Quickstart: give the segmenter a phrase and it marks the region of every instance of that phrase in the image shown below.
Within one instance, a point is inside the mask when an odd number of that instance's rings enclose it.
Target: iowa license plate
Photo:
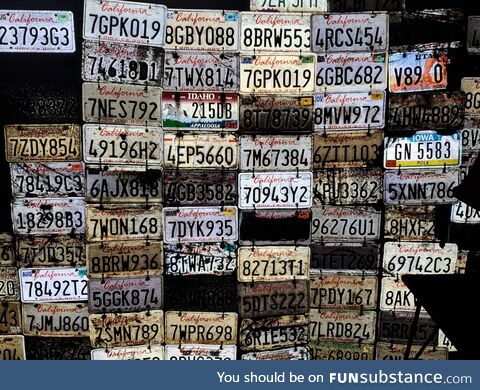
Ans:
[[[250,10],[254,10],[284,12],[327,12],[327,0],[250,0]]]
[[[19,281],[18,275],[16,267],[0,267],[0,299],[3,301],[14,301],[19,300],[20,296]]]
[[[376,345],[376,352],[375,356],[376,360],[404,360],[407,347],[407,345],[401,344],[394,344],[390,343],[378,342]],[[443,348],[427,347],[421,354],[418,359],[425,360],[448,360],[448,348]],[[412,345],[410,351],[410,359],[417,355],[422,346]]]
[[[167,9],[164,5],[131,2],[127,1],[120,1],[86,0],[84,7],[83,39],[101,40],[113,42],[137,44],[137,45],[146,44],[150,46],[163,46],[165,42],[166,13]]]
[[[467,224],[480,224],[480,211],[473,208],[462,202],[458,202],[451,206],[452,208],[450,217],[450,221],[454,223]]]
[[[310,353],[306,347],[293,347],[289,348],[283,348],[278,350],[268,351],[254,352],[246,353],[241,356],[241,360],[263,360],[261,361],[270,360],[310,360]]]
[[[373,360],[373,356],[374,344],[364,344],[342,343],[316,342],[309,345],[312,350],[312,360]]]
[[[21,316],[21,306],[20,302],[16,301],[11,302],[5,301],[0,304],[0,334],[18,334],[22,333]]]
[[[477,16],[468,16],[467,43],[467,50],[469,54],[480,54],[480,18]]]
[[[143,361],[148,360],[164,360],[164,346],[160,345],[142,345],[140,346],[120,347],[116,347],[108,349],[95,349],[91,351],[91,360],[139,360]]]
[[[0,336],[0,360],[26,360],[25,347],[25,343],[23,335],[16,336],[12,335],[5,336]]]
[[[315,242],[312,246],[312,254],[311,269],[342,270],[359,270],[376,273],[379,265],[379,250],[378,246],[369,244],[366,245],[358,243],[326,243],[324,244]]]
[[[175,345],[165,345],[165,360],[184,361],[190,360],[205,361],[236,360],[237,354],[237,347],[234,345],[219,345],[197,344],[180,344],[179,346]]]
[[[386,206],[385,213],[384,238],[391,239],[398,241],[432,241],[436,240],[435,229],[436,214],[434,206],[417,207],[401,206]]]
[[[80,161],[82,156],[81,139],[81,128],[77,125],[7,125],[4,127],[5,133],[5,152],[7,161],[11,163],[20,162],[31,162]]]
[[[12,217],[13,229],[16,234],[20,234],[27,235],[31,234],[36,235],[61,234],[81,234],[85,232],[85,202],[84,198],[51,198],[33,199],[15,199],[12,203]]]
[[[461,90],[465,92],[465,112],[468,114],[480,114],[480,78],[472,77],[464,77],[461,81]]]

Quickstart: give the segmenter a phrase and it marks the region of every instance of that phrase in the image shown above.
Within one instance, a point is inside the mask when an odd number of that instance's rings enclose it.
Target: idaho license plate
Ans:
[[[310,360],[310,355],[309,350],[305,347],[292,347],[269,351],[263,351],[246,353],[241,356],[241,360],[259,360],[263,361],[270,360]]]
[[[375,360],[404,360],[407,347],[407,345],[403,344],[396,344],[381,342],[376,343],[376,351]],[[418,359],[425,360],[448,360],[448,348],[443,348],[427,347],[421,354]],[[410,351],[410,359],[417,355],[422,346],[412,345]]]
[[[469,54],[480,54],[480,16],[468,16],[467,43],[467,50]]]
[[[434,206],[417,207],[401,206],[387,206],[385,212],[384,237],[388,239],[392,239],[398,241],[435,241],[436,237],[435,232],[436,213]]]
[[[11,335],[7,335],[5,336],[0,336],[0,360],[26,360],[24,335],[17,336]]]
[[[465,224],[480,224],[480,211],[477,210],[460,201],[452,205],[452,208],[450,217],[450,221],[454,223]]]
[[[312,360],[373,360],[373,356],[374,344],[362,344],[344,343],[316,342],[309,345],[312,350]]]
[[[272,11],[281,12],[327,12],[328,0],[250,0],[250,10]]]
[[[0,334],[22,334],[21,315],[21,306],[20,302],[16,301],[8,302],[10,301],[3,301],[0,305]]]
[[[312,246],[312,252],[311,269],[339,270],[360,270],[372,273],[377,273],[379,265],[379,248],[375,245],[365,245],[358,243],[326,243],[322,245],[321,243],[315,243]]]
[[[219,345],[197,344],[180,344],[179,346],[175,345],[165,345],[165,354],[166,352],[165,360],[169,360],[180,361],[184,360],[207,361],[236,360],[237,354],[237,347],[234,345]]]
[[[480,78],[472,77],[464,77],[461,81],[461,90],[465,92],[465,112],[468,114],[476,114],[474,115],[480,114]]]
[[[95,349],[91,351],[91,360],[139,360],[143,361],[154,360],[164,360],[164,346],[160,345],[139,345],[141,346],[120,347],[116,347],[108,349]]]

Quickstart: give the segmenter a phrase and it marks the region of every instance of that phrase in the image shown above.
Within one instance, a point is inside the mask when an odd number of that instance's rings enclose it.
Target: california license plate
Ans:
[[[80,161],[82,156],[81,139],[81,131],[80,126],[76,125],[5,125],[5,142],[6,158],[8,162],[12,163],[19,162],[31,162]]]
[[[467,43],[467,50],[469,54],[480,54],[480,17],[476,16],[468,16]]]
[[[142,125],[146,128],[149,126],[158,126],[162,125],[161,116],[161,105],[162,89],[159,87],[150,87],[146,88],[139,85],[134,85],[107,83],[96,83],[88,82],[83,84],[82,92],[83,106],[83,121],[91,123]]]
[[[405,360],[405,353],[407,349],[407,345],[403,344],[395,344],[383,342],[378,342],[376,345],[376,349],[375,360]],[[425,360],[448,360],[448,349],[446,348],[427,347],[420,355],[418,359]],[[412,345],[410,349],[410,354],[409,358],[412,359],[420,350],[422,346]]]
[[[86,268],[35,268],[27,269],[23,268],[19,270],[21,299],[23,303],[52,302],[87,301],[88,280],[87,275]]]
[[[374,344],[369,344],[339,343],[323,342],[316,342],[309,345],[312,350],[312,360],[373,360],[373,356]]]
[[[179,208],[171,207],[163,208],[164,222],[164,243],[173,244],[187,242],[215,242],[224,241],[230,242],[238,240],[238,211],[236,207],[183,207]]]
[[[20,296],[19,281],[18,275],[16,267],[0,267],[0,297],[1,301],[14,301],[19,300]]]
[[[165,345],[165,360],[182,361],[192,360],[199,361],[211,361],[232,360],[236,360],[237,354],[237,347],[234,345],[219,345],[197,344],[182,344],[178,345]]]
[[[459,135],[461,139],[462,144],[461,149],[463,154],[476,153],[480,151],[480,116],[472,114],[468,114],[465,118],[463,130],[462,128],[459,132]]]
[[[86,0],[84,7],[83,39],[102,40],[112,42],[136,44],[138,45],[145,44],[151,46],[163,46],[165,42],[165,37],[166,15],[167,9],[164,5],[113,0],[112,1],[94,0]]]
[[[389,311],[380,311],[380,318],[378,330],[378,340],[391,343],[400,343],[405,344],[409,342],[411,336],[413,335],[413,344],[424,345],[431,336],[433,332],[437,332],[438,328],[432,318],[428,314],[421,313],[418,322],[414,328],[413,321],[416,312],[410,311]],[[428,345],[437,345],[437,337],[433,337]]]
[[[26,360],[25,347],[25,343],[23,335],[16,336],[12,335],[8,335],[4,336],[0,336],[0,360]]]
[[[354,0],[328,0],[328,10],[331,12],[348,12],[371,11],[398,11],[405,10],[405,0],[360,0],[362,1]],[[363,360],[369,360],[368,358]]]
[[[454,223],[465,224],[480,224],[480,211],[477,210],[468,205],[463,202],[458,202],[454,204],[453,203],[450,217],[450,221]]]
[[[380,254],[378,246],[369,244],[365,245],[358,243],[326,243],[322,245],[321,243],[314,243],[312,246],[312,252],[311,269],[340,270],[361,270],[370,273],[375,273],[378,271]]]
[[[310,51],[310,15],[286,13],[254,12],[241,12],[241,49],[242,53],[285,52],[306,52]]]
[[[385,124],[385,93],[378,91],[376,92],[328,93],[315,95],[315,108],[314,125],[315,131],[338,130],[376,128],[383,128]]]
[[[8,302],[10,301],[3,301],[0,305],[0,334],[22,334],[21,315],[21,306],[20,302],[16,301]]]
[[[381,289],[380,310],[415,310],[417,305],[413,292],[407,287],[399,277],[387,277],[384,275],[381,280]]]
[[[385,211],[384,238],[391,239],[398,241],[432,241],[436,240],[435,229],[436,214],[434,206],[417,207],[413,206],[387,206]]]
[[[327,52],[344,52],[342,51],[356,52],[387,51],[389,40],[388,31],[389,27],[388,20],[388,13],[384,12],[372,12],[370,13],[313,15],[311,20],[312,26],[312,50],[317,53]]]
[[[259,360],[263,361],[270,360],[310,360],[310,355],[309,351],[306,347],[300,346],[302,347],[296,347],[284,348],[276,350],[268,351],[262,351],[246,353],[241,356],[241,360]]]
[[[271,55],[263,54],[252,56],[241,56],[240,69],[240,93],[254,94],[263,93],[290,94],[313,93],[315,86],[315,57],[312,55],[302,55],[298,56],[290,55]]]
[[[328,0],[250,0],[250,10],[272,11],[283,12],[327,12]]]
[[[465,92],[465,112],[468,114],[480,114],[480,78],[472,77],[464,77],[461,81],[461,90]]]
[[[16,10],[0,10],[0,52],[18,52],[57,53],[75,53],[75,47],[74,14],[69,11],[40,11],[32,10],[28,11]]]
[[[110,43],[105,41],[91,40],[87,40],[83,42],[82,73],[82,78],[84,81],[117,83],[124,84],[131,84],[161,86],[163,75],[164,52],[161,48],[149,46],[139,46]]]
[[[88,337],[80,337],[76,338],[64,337],[37,337],[27,336],[25,340],[26,348],[26,356],[27,360],[90,360],[90,351],[91,351],[89,339]]]
[[[141,346],[120,347],[116,347],[108,349],[95,349],[91,351],[91,360],[139,360],[143,361],[154,360],[164,360],[164,346],[160,345],[139,345]]]
[[[12,217],[13,229],[16,234],[30,235],[67,234],[81,234],[85,232],[85,202],[84,198],[44,198],[38,199],[33,198],[29,199],[15,199],[12,203]]]
[[[15,265],[18,256],[13,237],[9,234],[4,233],[0,233],[0,266],[11,266]]]

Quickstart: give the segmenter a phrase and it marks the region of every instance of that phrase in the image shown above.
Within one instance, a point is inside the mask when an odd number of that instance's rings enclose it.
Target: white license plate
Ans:
[[[380,239],[381,212],[371,207],[350,207],[327,206],[312,208],[312,240],[333,241],[361,242],[374,241]]]
[[[179,135],[172,133],[166,133],[164,136],[164,168],[177,169],[191,168],[214,169],[235,169],[238,165],[238,140],[235,135],[205,134],[187,134]]]
[[[91,351],[91,360],[142,360],[140,361],[149,360],[164,360],[164,346],[160,345],[142,345],[140,346],[120,347],[116,347],[108,349],[95,349]]]
[[[163,46],[165,42],[166,13],[167,9],[164,5],[123,1],[86,0],[84,7],[83,39],[101,40],[120,43],[143,44],[151,46]]]
[[[464,77],[461,81],[461,90],[465,92],[465,114],[480,114],[480,78],[474,77]]]
[[[455,271],[455,265],[458,255],[458,248],[456,244],[447,243],[442,247],[436,243],[406,242],[387,242],[384,246],[383,267],[385,272],[395,276],[399,274],[453,274]]]
[[[242,136],[240,139],[240,171],[272,171],[276,170],[283,171],[311,170],[312,162],[312,136],[266,136]]]
[[[461,137],[462,147],[461,145],[462,154],[477,153],[480,151],[480,116],[472,114],[465,115],[464,128],[459,131],[460,139]],[[480,109],[480,99],[478,104]],[[480,89],[479,91],[479,99],[480,97]]]
[[[378,342],[376,345],[376,351],[375,360],[405,360],[405,353],[407,349],[407,345],[403,344],[397,344],[382,342]],[[448,348],[437,348],[433,346],[428,346],[420,355],[418,360],[448,360]],[[415,357],[422,347],[421,345],[411,345],[409,359],[413,359]]]
[[[469,54],[476,54],[476,55],[480,54],[480,16],[470,16],[468,17],[467,40],[467,50]]]
[[[180,344],[179,346],[175,345],[165,345],[165,360],[184,361],[188,360],[209,361],[232,360],[236,360],[237,350],[236,345],[219,345],[197,344]]]
[[[4,300],[0,306],[0,334],[4,335],[13,334],[22,334],[21,311],[21,303],[18,301],[8,301]]]
[[[312,204],[312,173],[308,172],[290,173],[260,173],[259,174],[243,173],[239,173],[239,208],[244,209],[279,208],[310,208]]]
[[[24,335],[6,335],[4,336],[0,336],[0,361],[5,360],[26,360],[25,346]]]
[[[83,106],[83,121],[91,123],[102,123],[123,124],[147,126],[159,126],[162,124],[161,119],[161,103],[162,89],[159,87],[151,87],[145,88],[144,86],[136,85],[105,83],[92,83],[88,82],[83,84],[82,92]]]
[[[239,123],[239,99],[238,94],[234,93],[210,92],[164,92],[162,98],[163,126],[165,129],[182,130],[189,130],[202,129],[211,131],[214,130],[237,130]]]
[[[316,92],[346,92],[376,90],[385,90],[387,87],[387,55],[384,51],[383,53],[336,53],[321,55],[317,56],[316,75]]]
[[[83,46],[82,69],[82,78],[84,81],[101,82],[108,82],[124,84],[131,84],[161,86],[163,75],[164,51],[160,48],[148,46],[139,46],[109,43],[104,41],[93,40],[91,41],[84,41]]]
[[[309,345],[311,349],[312,360],[373,360],[374,344],[343,343],[321,342],[314,342]]]
[[[435,52],[431,50],[420,52],[400,52],[389,54],[389,91],[394,93],[424,91],[444,89],[447,87],[447,70],[446,65],[450,62],[446,52]]]
[[[305,15],[296,13],[246,12],[241,12],[241,49],[242,53],[246,53],[283,52],[310,52],[310,14]]]
[[[164,242],[174,244],[184,242],[203,242],[236,241],[238,238],[238,212],[236,207],[215,207],[211,208],[203,207],[188,207],[178,208],[172,207],[163,209],[164,219]]]
[[[310,360],[310,353],[306,347],[293,347],[289,348],[285,348],[277,350],[269,351],[252,352],[243,354],[241,357],[241,360],[299,360]]]
[[[165,63],[163,85],[164,90],[181,91],[216,91],[221,90],[227,92],[234,92],[238,91],[239,85],[239,55],[226,53],[222,54],[193,51],[167,51],[165,55]]]
[[[75,47],[74,14],[69,11],[39,11],[33,10],[29,11],[17,10],[0,10],[0,52],[26,52],[49,53],[75,53]]]
[[[373,12],[369,13],[336,14],[320,15],[312,15],[312,50],[317,53],[327,52],[357,52],[384,51],[388,49],[389,38],[388,31],[389,28],[387,12]]]
[[[270,11],[285,12],[327,12],[328,6],[328,0],[250,0],[250,10]]]
[[[240,36],[239,31],[239,17],[240,13],[237,11],[184,9],[169,9],[167,13],[167,20],[165,49],[178,50],[187,50],[224,52],[228,51],[238,52]]]
[[[459,183],[459,170],[451,169],[445,172],[441,169],[431,170],[409,170],[400,172],[386,171],[384,178],[384,203],[388,205],[423,205],[452,204],[457,201],[453,194],[453,190]]]
[[[454,223],[465,224],[480,224],[480,211],[473,208],[462,202],[458,202],[454,204],[453,203],[450,217],[450,221]]]
[[[86,205],[86,218],[87,223],[86,232],[86,241],[104,241],[134,239],[140,239],[159,240],[162,236],[162,211],[160,206],[144,205],[139,204],[126,206],[114,205],[104,207],[93,205]]]
[[[162,164],[163,156],[162,149],[163,143],[161,142],[163,135],[162,129],[158,127],[142,127],[86,124],[83,128],[84,152],[84,158],[85,162],[93,164],[129,164],[142,165],[146,167],[159,166]]]
[[[0,267],[0,300],[5,301],[14,301],[19,300],[20,296],[19,285],[19,280],[17,270],[15,267]]]
[[[377,128],[383,128],[385,124],[385,92],[355,92],[353,93],[328,93],[315,95],[315,104],[314,127],[315,131],[335,130]]]
[[[391,310],[415,310],[417,305],[416,304],[414,294],[410,290],[403,282],[400,277],[388,277],[384,276],[381,281],[381,290],[382,294],[380,304],[380,309],[388,311]]]
[[[281,93],[290,94],[313,93],[315,86],[315,57],[312,55],[286,55],[280,56],[263,54],[265,55],[247,56],[241,56],[240,63],[240,92],[256,94],[261,93]]]
[[[386,206],[385,211],[384,238],[393,239],[399,241],[435,241],[436,238],[435,231],[436,210],[434,206],[414,207],[416,206]]]
[[[29,269],[23,268],[19,270],[21,293],[21,301],[24,303],[50,302],[87,301],[88,297],[88,281],[86,268],[35,268]]]
[[[53,198],[33,199],[15,199],[12,203],[12,217],[13,229],[16,234],[32,235],[53,234],[81,234],[85,232],[85,202],[84,198]]]

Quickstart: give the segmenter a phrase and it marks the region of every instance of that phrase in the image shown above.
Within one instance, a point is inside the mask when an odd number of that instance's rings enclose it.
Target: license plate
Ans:
[[[475,77],[464,77],[461,81],[461,90],[465,92],[465,112],[468,114],[480,114],[480,79]]]
[[[311,136],[242,136],[240,139],[240,171],[272,171],[276,170],[285,171],[311,170],[312,164],[312,140]]]
[[[353,169],[331,170],[320,170],[315,172],[313,182],[314,204],[319,205],[329,204],[344,205],[372,204],[376,203],[382,199],[382,189],[383,175],[381,169],[373,168],[374,169]]]
[[[235,345],[218,345],[196,344],[180,344],[179,346],[173,345],[166,345],[165,348],[166,355],[164,360],[185,361],[189,360],[202,361],[211,361],[232,360],[236,360],[237,353],[237,349]]]
[[[360,270],[370,272],[377,272],[379,265],[379,248],[375,245],[367,245],[351,243],[328,243],[324,244],[314,243],[312,247],[311,269],[340,270]]]
[[[235,345],[237,340],[237,325],[238,321],[236,313],[195,312],[174,312],[170,311],[165,313],[165,340],[167,344],[218,344]]]
[[[360,0],[362,1],[354,0],[328,0],[328,10],[331,12],[349,12],[372,11],[398,11],[405,10],[405,0]]]
[[[21,303],[16,301],[12,302],[5,301],[0,304],[0,334],[18,334],[22,333],[21,318]]]
[[[17,260],[18,254],[16,250],[13,238],[10,234],[0,233],[0,266],[11,266],[15,265]]]
[[[142,165],[146,167],[159,166],[162,164],[163,156],[163,144],[161,140],[163,136],[163,132],[161,128],[157,127],[139,127],[107,125],[93,125],[87,124],[83,126],[84,154],[84,159],[86,163],[97,164],[123,164]]]
[[[86,232],[86,241],[95,241],[128,240],[142,239],[149,240],[160,240],[162,236],[162,210],[160,206],[132,205],[127,206],[112,205],[107,207],[91,205],[86,205],[86,219],[87,223]]]
[[[37,304],[24,304],[22,308],[23,310],[23,334],[27,336],[48,337],[89,337],[88,305],[81,303],[61,303]]]
[[[310,310],[310,339],[313,341],[343,342],[356,343],[375,343],[376,313],[373,311],[368,311],[361,314],[357,311],[351,311],[347,310],[341,311],[324,310],[320,311],[316,310]]]
[[[261,247],[240,247],[238,250],[238,282],[270,281],[295,280],[308,279],[310,264],[310,247],[268,246],[263,246]]]
[[[189,207],[175,208],[172,207],[163,209],[164,219],[164,243],[173,244],[187,242],[216,242],[223,241],[232,242],[238,240],[238,212],[236,207],[214,207],[210,208],[204,207]]]
[[[455,272],[457,274],[465,274],[466,270],[466,266],[468,258],[469,251],[459,251],[458,256],[456,263]]]
[[[439,349],[436,347],[442,347],[442,349],[445,347],[448,352],[457,352],[457,350],[442,330],[443,329],[439,329],[438,334],[438,341],[437,346],[431,348],[434,349]]]
[[[480,211],[473,208],[462,202],[458,202],[454,204],[453,203],[450,218],[450,222],[461,224],[480,224]]]
[[[89,338],[85,337],[81,338],[42,337],[25,337],[26,351],[26,356],[27,360],[90,360],[90,350],[91,352]]]
[[[384,12],[370,12],[372,13],[312,15],[312,51],[318,53],[327,52],[344,52],[342,51],[356,52],[387,51],[389,39],[388,32],[388,13]]]
[[[17,237],[17,252],[19,264],[25,267],[67,266],[80,267],[85,265],[85,244],[82,236],[47,236],[43,237],[30,235]]]
[[[23,268],[19,270],[21,293],[21,301],[25,303],[50,302],[87,301],[88,280],[86,270],[86,268],[35,268],[27,269]]]
[[[174,9],[169,9],[167,13],[166,41],[165,48],[175,50],[188,50],[222,52],[228,51],[239,52],[239,46],[240,32],[239,25],[239,17],[240,13],[236,11],[210,10],[204,10],[192,9],[188,10]]]
[[[209,92],[164,92],[162,98],[163,126],[165,129],[178,130],[189,130],[202,129],[211,131],[216,130],[237,130],[239,121],[239,99],[237,93]]]
[[[160,48],[148,46],[136,46],[97,41],[84,41],[83,45],[82,68],[82,78],[84,81],[101,82],[107,82],[125,84],[131,84],[161,86],[163,75],[164,51]]]
[[[406,312],[398,311],[381,311],[378,332],[378,337],[380,341],[391,343],[398,343],[407,344],[410,337],[415,313],[411,311]],[[413,332],[413,344],[425,345],[425,343],[432,333],[437,331],[437,326],[431,317],[427,314],[421,313],[416,327]],[[429,345],[437,345],[437,337],[434,337],[431,341]]]
[[[137,277],[119,277],[103,279],[89,279],[88,296],[89,305],[88,309],[90,313],[136,312],[153,309],[161,309],[163,305],[163,280],[162,276],[141,276]]]
[[[244,319],[241,324],[239,331],[240,347],[243,351],[266,351],[274,349],[294,347],[308,343],[309,339],[308,326],[308,321],[306,316],[286,316],[256,320],[248,319]]]
[[[459,131],[459,135],[461,139],[462,143],[461,149],[463,154],[476,153],[480,151],[480,117],[473,114],[469,114],[465,116],[464,127]]]
[[[474,153],[467,154],[463,154],[462,156],[462,160],[459,171],[459,183],[457,184],[461,184],[469,173],[478,158],[479,154],[478,152],[474,152]]]
[[[377,303],[377,276],[359,274],[332,272],[315,272],[310,274],[310,308],[327,309],[348,309],[352,310],[356,309],[371,310],[375,310]]]
[[[93,123],[104,123],[136,125],[151,126],[159,126],[162,124],[161,117],[161,105],[162,89],[159,87],[150,87],[146,88],[139,85],[122,85],[110,83],[88,83],[83,84],[82,92],[83,106],[83,121]]]
[[[405,353],[408,345],[378,342],[376,345],[376,360],[404,360]],[[424,350],[420,355],[419,359],[424,360],[448,360],[448,348],[441,348],[429,347]],[[410,349],[410,359],[417,355],[420,350],[421,346],[412,345]]]
[[[318,343],[313,343],[309,346],[312,348],[312,360],[373,360],[373,354],[374,346],[371,344],[365,344],[335,343],[329,343],[322,342]]]
[[[0,52],[13,52],[62,53],[75,53],[75,47],[74,14],[69,11],[40,11],[0,10]]]
[[[189,275],[229,275],[236,271],[237,257],[236,252],[237,246],[233,244],[221,243],[208,244],[200,243],[185,243],[181,244],[165,244],[165,271],[166,275],[186,276]]]
[[[138,45],[145,44],[151,46],[163,46],[165,42],[165,37],[166,15],[167,9],[164,5],[123,1],[86,0],[84,7],[83,39],[102,40],[112,42],[137,44]]]
[[[332,93],[328,93],[315,95],[315,110],[314,125],[315,131],[358,129],[370,129],[383,128],[385,124],[385,92],[375,92]]]
[[[313,93],[315,86],[314,74],[315,72],[315,57],[312,55],[284,55],[280,56],[263,54],[264,55],[246,56],[242,55],[240,61],[240,92],[253,94],[264,93],[288,94]]]
[[[262,173],[258,174],[242,173],[239,174],[239,208],[244,209],[280,208],[310,208],[312,204],[312,173],[308,172],[286,173]]]
[[[267,95],[260,96],[256,95],[249,96],[245,95],[240,95],[240,130],[245,133],[274,133],[291,132],[298,133],[311,132],[313,129],[313,96],[289,96]]]
[[[190,168],[201,169],[236,169],[238,165],[238,140],[235,135],[231,134],[184,134],[180,135],[172,133],[167,133],[164,137],[164,168],[169,169],[186,169]]]
[[[242,53],[287,52],[306,52],[310,51],[310,15],[285,13],[257,12],[241,12],[241,49]]]
[[[382,294],[380,302],[380,306],[381,310],[416,310],[416,304],[414,295],[399,277],[387,277],[383,276],[381,282],[381,290]]]
[[[250,10],[284,12],[327,12],[327,6],[328,0],[250,0]]]
[[[324,242],[331,241],[364,242],[371,241],[375,241],[380,238],[381,212],[369,207],[349,207],[327,206],[325,207],[316,207],[312,209],[313,214],[312,221],[312,239]]]
[[[416,207],[394,206],[386,207],[385,214],[384,237],[388,239],[392,239],[398,241],[436,241],[436,236],[435,231],[436,211],[434,206]]]
[[[469,54],[480,54],[480,17],[476,16],[468,16],[467,43],[467,50]]]
[[[253,210],[255,211],[242,210],[240,214],[240,244],[245,245],[309,245],[311,237],[311,218],[312,214],[310,210]]]
[[[457,130],[463,127],[465,113],[466,95],[460,92],[436,92],[432,93],[423,93],[393,94],[389,95],[388,126],[389,130],[428,130],[432,129],[441,130]]]
[[[164,360],[164,346],[160,345],[142,345],[140,346],[118,347],[107,349],[95,349],[91,351],[91,360],[139,360],[143,361],[147,360]]]
[[[325,92],[346,92],[376,90],[385,90],[387,87],[387,57],[386,53],[355,53],[336,53],[321,55],[317,56],[316,75],[316,92],[320,93]]]
[[[140,203],[148,200],[148,203],[162,203],[162,183],[161,170],[150,169],[146,167],[132,166],[95,166],[89,165],[87,169],[86,182],[87,186],[86,197],[87,202],[92,203]]]
[[[179,52],[167,51],[165,55],[165,64],[163,84],[164,90],[185,91],[195,92],[199,90],[204,91],[216,91],[221,90],[227,92],[236,92],[239,87],[239,59],[238,55],[225,53],[224,54],[206,53],[195,51],[183,51]]]
[[[7,335],[9,336],[0,336],[0,360],[25,360],[26,358],[25,349],[25,345],[24,336],[13,336]]]
[[[446,50],[427,50],[420,52],[398,52],[389,54],[389,91],[393,93],[425,91],[443,89],[447,88],[447,70],[446,65],[450,62]]]
[[[93,277],[132,276],[145,274],[152,275],[162,274],[163,260],[163,246],[161,242],[157,241],[149,241],[145,243],[140,241],[110,241],[112,242],[93,243],[87,244],[86,248],[87,254],[87,264],[88,276]]]
[[[292,347],[276,350],[270,351],[254,352],[246,353],[241,356],[241,360],[260,360],[264,361],[268,360],[272,360],[276,361],[281,360],[310,360],[310,354],[307,348],[303,347]]]
[[[447,243],[442,247],[438,243],[394,242],[388,242],[384,244],[383,266],[385,271],[393,275],[409,273],[410,274],[453,274],[455,271],[455,265],[458,254],[458,248],[456,244]]]
[[[411,170],[400,172],[389,171],[385,172],[384,183],[384,202],[388,205],[423,205],[452,204],[458,201],[453,194],[453,190],[459,183],[459,170],[447,170],[444,173],[442,169],[432,170]]]
[[[164,342],[164,313],[160,310],[152,310],[152,311],[132,313],[121,313],[91,314],[89,317],[89,326],[91,346],[95,348],[108,348],[112,347],[160,344]]]
[[[85,175],[83,163],[76,163],[61,162],[44,164],[34,163],[16,163],[10,164],[10,173],[12,188],[12,196],[17,198],[30,197],[82,197],[85,193]]]
[[[82,159],[81,136],[81,131],[80,126],[76,125],[5,125],[5,140],[6,158],[8,162],[12,163],[19,162],[33,162],[78,161]]]
[[[235,172],[219,172],[175,170],[164,171],[163,181],[164,197],[164,204],[167,206],[190,206],[201,205],[205,206],[222,205],[236,205],[238,196],[237,175]]]

